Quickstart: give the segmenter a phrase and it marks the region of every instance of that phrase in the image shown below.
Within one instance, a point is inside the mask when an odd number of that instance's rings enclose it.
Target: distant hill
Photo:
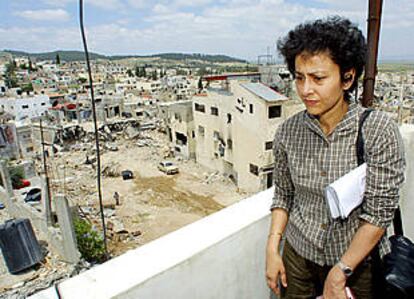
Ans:
[[[190,60],[200,60],[213,63],[238,62],[243,63],[247,62],[245,60],[239,59],[224,55],[216,55],[198,54],[168,53],[149,55],[144,56],[136,55],[120,55],[108,56],[95,53],[89,52],[89,56],[91,60],[100,59],[118,60],[122,59],[135,58],[158,58],[168,60],[177,60],[181,61]],[[8,50],[4,50],[4,52],[12,54],[14,56],[27,56],[35,58],[39,60],[55,60],[57,53],[62,61],[78,61],[86,59],[83,51],[57,51],[41,53],[29,53],[20,51]]]
[[[59,54],[60,59],[63,61],[75,61],[84,60],[85,56],[83,52],[79,51],[58,51],[39,53],[29,53],[21,51],[8,50],[4,50],[4,52],[12,54],[14,56],[19,56],[32,57],[37,59],[38,60],[53,60],[53,62],[56,58],[56,55]],[[106,57],[106,56],[89,52],[90,59],[110,59]]]

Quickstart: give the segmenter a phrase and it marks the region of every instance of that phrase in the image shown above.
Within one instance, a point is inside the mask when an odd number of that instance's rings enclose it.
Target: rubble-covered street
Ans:
[[[102,189],[105,217],[108,223],[108,233],[112,236],[110,246],[113,255],[117,255],[130,248],[134,248],[180,227],[192,222],[233,203],[245,196],[238,193],[236,188],[230,180],[218,174],[210,172],[191,160],[187,161],[170,157],[167,136],[155,130],[140,131],[134,134],[127,130],[115,134],[115,140],[102,142],[101,147],[102,169]],[[87,165],[85,160],[95,161],[94,146],[93,142],[83,143],[78,142],[72,145],[70,150],[57,153],[57,157],[53,159],[53,193],[63,193],[67,195],[72,204],[80,206],[81,212],[98,226],[100,225],[99,208],[96,187],[96,162]],[[179,168],[179,173],[174,175],[167,175],[157,169],[158,163],[164,159],[173,160]],[[124,169],[132,171],[134,178],[130,180],[123,180],[121,173]],[[119,195],[120,206],[115,205],[114,195],[116,191]]]

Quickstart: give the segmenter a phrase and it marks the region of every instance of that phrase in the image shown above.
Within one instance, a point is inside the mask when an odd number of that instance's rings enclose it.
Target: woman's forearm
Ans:
[[[268,245],[277,250],[278,251],[281,238],[287,224],[288,220],[288,213],[285,209],[277,208],[272,211],[271,218],[271,222],[268,239]]]
[[[380,240],[386,230],[376,226],[367,222],[363,222],[363,224],[359,228],[353,238],[349,247],[341,259],[342,262],[351,268],[354,269],[360,264],[365,257],[369,255],[372,250]]]

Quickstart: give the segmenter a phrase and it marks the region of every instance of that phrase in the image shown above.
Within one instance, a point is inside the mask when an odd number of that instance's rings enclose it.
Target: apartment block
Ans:
[[[237,185],[240,189],[249,192],[256,192],[267,188],[272,185],[274,159],[272,150],[274,136],[277,126],[293,114],[303,109],[303,105],[293,101],[263,84],[246,81],[232,80],[227,80],[218,83],[211,82],[207,92],[193,97],[193,107],[196,147],[195,154],[197,162],[207,167],[229,176]]]

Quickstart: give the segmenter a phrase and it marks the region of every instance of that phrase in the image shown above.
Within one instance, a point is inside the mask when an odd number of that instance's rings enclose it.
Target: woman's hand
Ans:
[[[281,255],[279,254],[278,249],[274,242],[272,242],[271,236],[268,241],[266,253],[266,276],[267,284],[272,291],[279,296],[280,292],[278,281],[280,277],[281,282],[284,287],[287,287],[287,282],[285,270]]]
[[[333,266],[328,275],[326,279],[324,284],[323,297],[325,299],[346,299],[346,293],[345,289],[346,283],[346,278],[344,274],[338,266]]]

